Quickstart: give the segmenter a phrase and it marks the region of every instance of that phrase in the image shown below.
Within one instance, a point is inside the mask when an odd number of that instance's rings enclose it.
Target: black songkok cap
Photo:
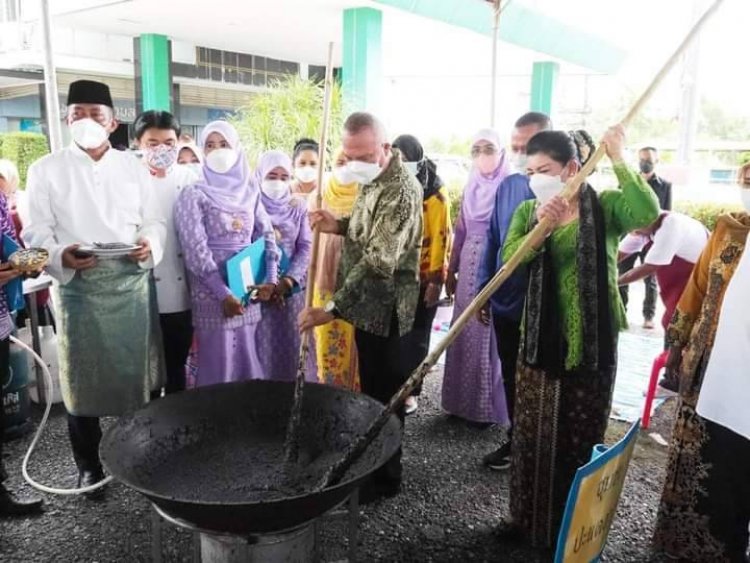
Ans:
[[[99,82],[87,80],[79,80],[71,83],[69,87],[67,105],[80,104],[98,104],[107,106],[114,109],[114,105],[111,96],[109,88],[106,84]]]

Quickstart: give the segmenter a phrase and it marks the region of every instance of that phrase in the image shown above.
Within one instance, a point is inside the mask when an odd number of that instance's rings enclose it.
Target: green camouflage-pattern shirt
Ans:
[[[394,308],[398,316],[399,334],[403,335],[412,330],[419,293],[419,258],[423,231],[422,218],[423,188],[403,164],[399,151],[392,148],[393,155],[387,168],[375,181],[360,188],[350,216],[339,221],[339,233],[346,233],[335,294],[333,300],[341,317],[359,329],[383,337],[389,335]]]

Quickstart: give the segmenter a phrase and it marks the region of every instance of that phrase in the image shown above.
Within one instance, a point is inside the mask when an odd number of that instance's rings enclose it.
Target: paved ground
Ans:
[[[449,419],[439,409],[441,373],[436,373],[428,379],[417,416],[408,418],[404,452],[405,484],[402,495],[362,509],[359,542],[360,561],[488,561],[529,562],[544,560],[536,553],[523,547],[504,545],[494,532],[507,512],[508,474],[491,472],[481,467],[480,458],[502,440],[503,431],[496,428],[480,431]],[[46,514],[36,518],[0,521],[0,562],[121,562],[149,561],[151,556],[150,506],[141,496],[116,483],[109,488],[104,501],[94,502],[78,497],[46,497]],[[604,560],[623,563],[661,561],[651,556],[649,547],[664,471],[667,450],[645,435],[640,437]],[[63,411],[57,408],[31,467],[32,474],[45,483],[66,487],[74,485],[75,469],[70,454]],[[190,561],[193,543],[190,534],[167,527],[162,552],[165,561]],[[323,548],[327,562],[345,558],[345,523],[338,521],[324,523]],[[20,477],[20,460],[31,438],[27,436],[8,445],[6,464],[12,475],[9,485],[25,494],[30,492]],[[669,439],[674,406],[668,401],[655,417],[652,430]],[[637,344],[624,348],[623,369],[642,369],[634,366],[644,354]],[[612,421],[607,441],[611,443],[623,434],[628,426]],[[659,339],[658,333],[648,331],[645,337]],[[631,314],[632,321],[639,322],[638,314]]]
[[[438,408],[440,373],[428,381],[418,415],[408,420],[405,450],[406,482],[402,495],[362,510],[359,557],[364,561],[537,561],[537,554],[523,548],[503,545],[493,532],[507,512],[508,473],[493,473],[481,467],[479,459],[503,437],[500,429],[480,431],[448,419]],[[95,502],[76,497],[47,497],[47,512],[39,518],[0,521],[0,560],[7,562],[81,562],[148,561],[150,557],[150,511],[145,499],[118,484],[109,487],[105,501]],[[644,436],[639,442],[605,560],[615,562],[649,562],[648,540],[651,533],[660,489],[666,449]],[[62,411],[57,409],[32,466],[32,473],[44,482],[71,487],[75,472],[69,452]],[[165,561],[189,561],[192,545],[189,534],[171,529],[166,530],[163,550]],[[325,524],[324,547],[327,561],[345,558],[345,529],[342,521]],[[30,490],[21,484],[19,465],[22,453],[29,442],[29,437],[9,444],[7,464],[13,475],[9,484],[25,493]],[[669,404],[658,417],[655,429],[668,433]],[[623,433],[627,425],[613,422],[609,439],[614,440]]]

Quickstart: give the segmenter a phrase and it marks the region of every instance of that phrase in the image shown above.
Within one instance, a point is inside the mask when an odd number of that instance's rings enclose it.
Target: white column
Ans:
[[[50,147],[53,152],[63,148],[57,82],[56,72],[53,59],[53,54],[50,17],[49,0],[40,0],[43,40],[45,95],[47,126],[50,143]]]

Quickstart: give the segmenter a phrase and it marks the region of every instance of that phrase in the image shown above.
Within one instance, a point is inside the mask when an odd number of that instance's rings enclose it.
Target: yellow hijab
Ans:
[[[326,206],[332,213],[342,216],[346,216],[350,215],[358,192],[359,185],[355,183],[343,185],[338,182],[332,173],[329,178],[325,189],[322,196]],[[343,148],[339,147],[334,154],[333,160],[334,164],[341,156],[343,152]]]

